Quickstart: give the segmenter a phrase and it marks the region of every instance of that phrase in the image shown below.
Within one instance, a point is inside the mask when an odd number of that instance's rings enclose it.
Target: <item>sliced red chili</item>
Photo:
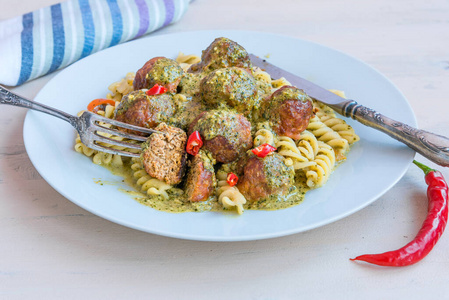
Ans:
[[[194,131],[189,137],[187,143],[186,149],[187,153],[188,153],[195,156],[196,155],[197,155],[199,151],[203,144],[202,138],[201,137],[198,131]]]
[[[152,88],[146,91],[146,94],[150,96],[153,95],[157,95],[162,94],[166,92],[167,92],[167,88],[158,84],[155,84]]]
[[[110,99],[95,99],[88,104],[87,109],[88,111],[95,112],[98,110],[99,106],[109,104],[113,106],[115,106],[115,101]]]
[[[238,176],[231,172],[227,174],[227,182],[231,187],[237,184],[238,180]]]
[[[262,158],[266,156],[270,153],[277,150],[276,148],[267,143],[265,143],[251,150],[257,156]]]
[[[416,263],[425,257],[432,249],[437,242],[444,231],[448,220],[448,186],[442,174],[438,171],[432,169],[416,161],[412,161],[425,172],[425,180],[428,185],[427,193],[428,203],[428,214],[420,230],[415,238],[405,246],[397,250],[387,252],[380,254],[369,254],[359,256],[350,260],[358,260],[382,266],[407,266]]]

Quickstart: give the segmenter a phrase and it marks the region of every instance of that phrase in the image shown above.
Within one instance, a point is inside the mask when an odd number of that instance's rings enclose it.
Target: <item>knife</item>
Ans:
[[[279,78],[283,77],[287,80],[294,86],[301,89],[313,99],[327,105],[342,116],[349,117],[365,125],[376,129],[405,144],[431,161],[444,167],[449,167],[449,138],[422,130],[414,128],[401,122],[389,118],[374,110],[359,104],[356,101],[343,98],[307,80],[271,64],[255,55],[249,54],[252,64],[269,73],[272,78]]]

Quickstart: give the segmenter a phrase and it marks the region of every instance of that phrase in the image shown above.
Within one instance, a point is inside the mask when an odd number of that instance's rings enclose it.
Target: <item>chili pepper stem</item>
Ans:
[[[415,160],[413,160],[413,163],[421,169],[423,170],[426,175],[430,172],[435,170]]]

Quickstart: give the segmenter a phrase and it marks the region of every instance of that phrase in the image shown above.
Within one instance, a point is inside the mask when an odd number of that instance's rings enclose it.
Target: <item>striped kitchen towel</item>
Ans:
[[[186,0],[69,0],[8,20],[0,21],[0,84],[13,86],[55,71],[95,52],[141,36],[179,20],[186,11],[190,1]]]

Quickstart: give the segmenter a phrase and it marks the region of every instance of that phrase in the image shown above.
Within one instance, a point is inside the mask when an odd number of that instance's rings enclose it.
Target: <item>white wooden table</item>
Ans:
[[[385,268],[350,262],[348,258],[368,252],[374,253],[399,248],[412,239],[419,229],[426,214],[425,184],[420,170],[412,165],[396,186],[367,208],[337,222],[307,232],[274,239],[245,242],[222,243],[181,240],[144,233],[109,222],[78,207],[51,188],[40,176],[31,164],[24,147],[22,133],[26,110],[0,105],[0,299],[83,299],[303,299],[449,299],[449,233],[445,233],[430,255],[418,264],[403,268]],[[449,2],[444,0],[312,1],[281,1],[195,0],[180,22],[161,30],[156,34],[205,29],[237,29],[263,31],[311,40],[350,54],[368,63],[383,73],[396,84],[409,100],[421,128],[449,136]],[[0,19],[5,19],[57,2],[53,0],[0,0]],[[12,90],[31,99],[55,74],[51,74]],[[449,170],[438,167],[449,180]],[[436,166],[418,155],[419,161]]]

